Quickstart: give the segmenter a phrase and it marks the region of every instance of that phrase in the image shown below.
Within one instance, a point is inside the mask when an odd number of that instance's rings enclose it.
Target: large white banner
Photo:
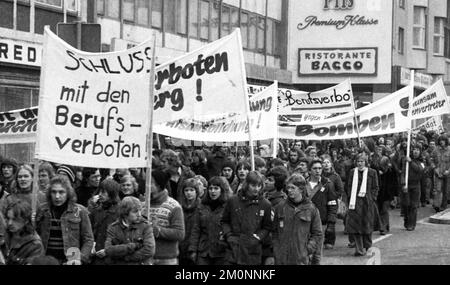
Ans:
[[[441,79],[434,84],[417,97],[413,99],[411,111],[411,119],[419,119],[426,118],[432,116],[436,116],[450,113],[450,107],[444,85],[442,79]]]
[[[155,125],[152,130],[156,133],[172,137],[190,140],[197,140],[215,142],[228,142],[249,141],[249,127],[246,114],[242,113],[240,114],[232,114],[224,116],[212,116],[209,120],[181,119]],[[250,100],[250,121],[252,129],[252,135],[254,140],[262,140],[275,138],[277,129],[277,84],[273,84],[258,94],[253,96]]]
[[[77,50],[65,43],[49,30],[45,28],[43,64],[41,75],[41,85],[39,101],[38,133],[36,151],[36,158],[61,163],[89,167],[116,168],[145,167],[147,158],[146,141],[150,123],[149,114],[150,74],[152,63],[153,41],[147,41],[129,50],[109,53],[88,53]]]
[[[407,116],[408,114],[408,105],[409,95],[412,91],[411,85],[406,87],[367,106],[356,110],[358,124],[361,137],[365,137],[386,134],[403,132],[409,130],[411,125],[410,120]],[[280,124],[279,129],[279,137],[286,139],[326,140],[331,140],[353,138],[357,138],[356,126],[354,122],[353,113],[346,114],[309,124],[301,123]]]
[[[37,107],[23,109],[3,112],[0,113],[0,144],[28,143],[32,143],[36,141],[36,133],[38,116]]]
[[[418,126],[412,131],[416,133],[418,132],[423,128],[427,130],[428,131],[434,131],[438,134],[445,132],[445,130],[443,126],[441,117],[439,116],[434,116]]]
[[[236,29],[233,33],[190,53],[157,67],[156,72],[154,112],[153,120],[156,124],[181,119],[190,119],[194,117],[199,120],[212,115],[229,115],[235,113],[241,114],[246,112],[245,105],[247,101],[245,68],[241,40],[240,30]]]

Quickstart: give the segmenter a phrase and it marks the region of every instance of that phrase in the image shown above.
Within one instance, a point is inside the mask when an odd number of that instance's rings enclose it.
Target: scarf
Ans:
[[[358,178],[359,173],[358,168],[355,168],[353,177],[352,186],[351,197],[349,207],[350,210],[355,210],[357,192],[358,188]],[[367,188],[367,179],[368,169],[366,166],[363,171],[363,176],[360,191],[358,195],[358,197],[365,197]]]

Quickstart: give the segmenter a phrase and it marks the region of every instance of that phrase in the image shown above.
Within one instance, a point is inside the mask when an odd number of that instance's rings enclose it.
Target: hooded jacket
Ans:
[[[321,247],[323,240],[323,235],[319,211],[307,197],[299,205],[295,205],[290,199],[285,200],[275,207],[275,213],[273,225],[274,229],[272,233],[274,256],[276,265],[306,265],[310,264],[310,256],[314,254]]]

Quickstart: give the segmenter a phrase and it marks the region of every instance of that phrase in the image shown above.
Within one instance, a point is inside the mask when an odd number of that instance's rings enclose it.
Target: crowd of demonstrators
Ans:
[[[324,249],[332,252],[336,242],[336,221],[343,219],[350,246],[356,256],[364,256],[372,244],[372,235],[376,232],[383,236],[391,230],[390,211],[398,207],[403,217],[405,231],[415,231],[418,208],[430,206],[437,212],[446,210],[449,199],[450,156],[449,137],[422,130],[411,138],[411,154],[407,156],[408,140],[404,134],[355,139],[328,141],[297,141],[279,140],[277,157],[272,159],[268,145],[256,146],[254,159],[255,171],[251,170],[250,151],[249,147],[230,147],[221,144],[210,147],[174,146],[153,150],[149,209],[145,203],[145,169],[98,169],[44,162],[39,163],[38,189],[35,212],[31,214],[34,166],[18,162],[13,158],[1,158],[0,167],[0,248],[6,264],[90,264],[221,265],[320,264]],[[346,203],[347,211],[338,214],[338,206]]]

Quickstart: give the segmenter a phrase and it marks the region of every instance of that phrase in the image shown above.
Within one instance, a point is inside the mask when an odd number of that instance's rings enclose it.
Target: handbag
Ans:
[[[348,207],[344,201],[340,198],[336,201],[338,201],[337,218],[343,220],[344,220],[345,217],[348,210]]]

